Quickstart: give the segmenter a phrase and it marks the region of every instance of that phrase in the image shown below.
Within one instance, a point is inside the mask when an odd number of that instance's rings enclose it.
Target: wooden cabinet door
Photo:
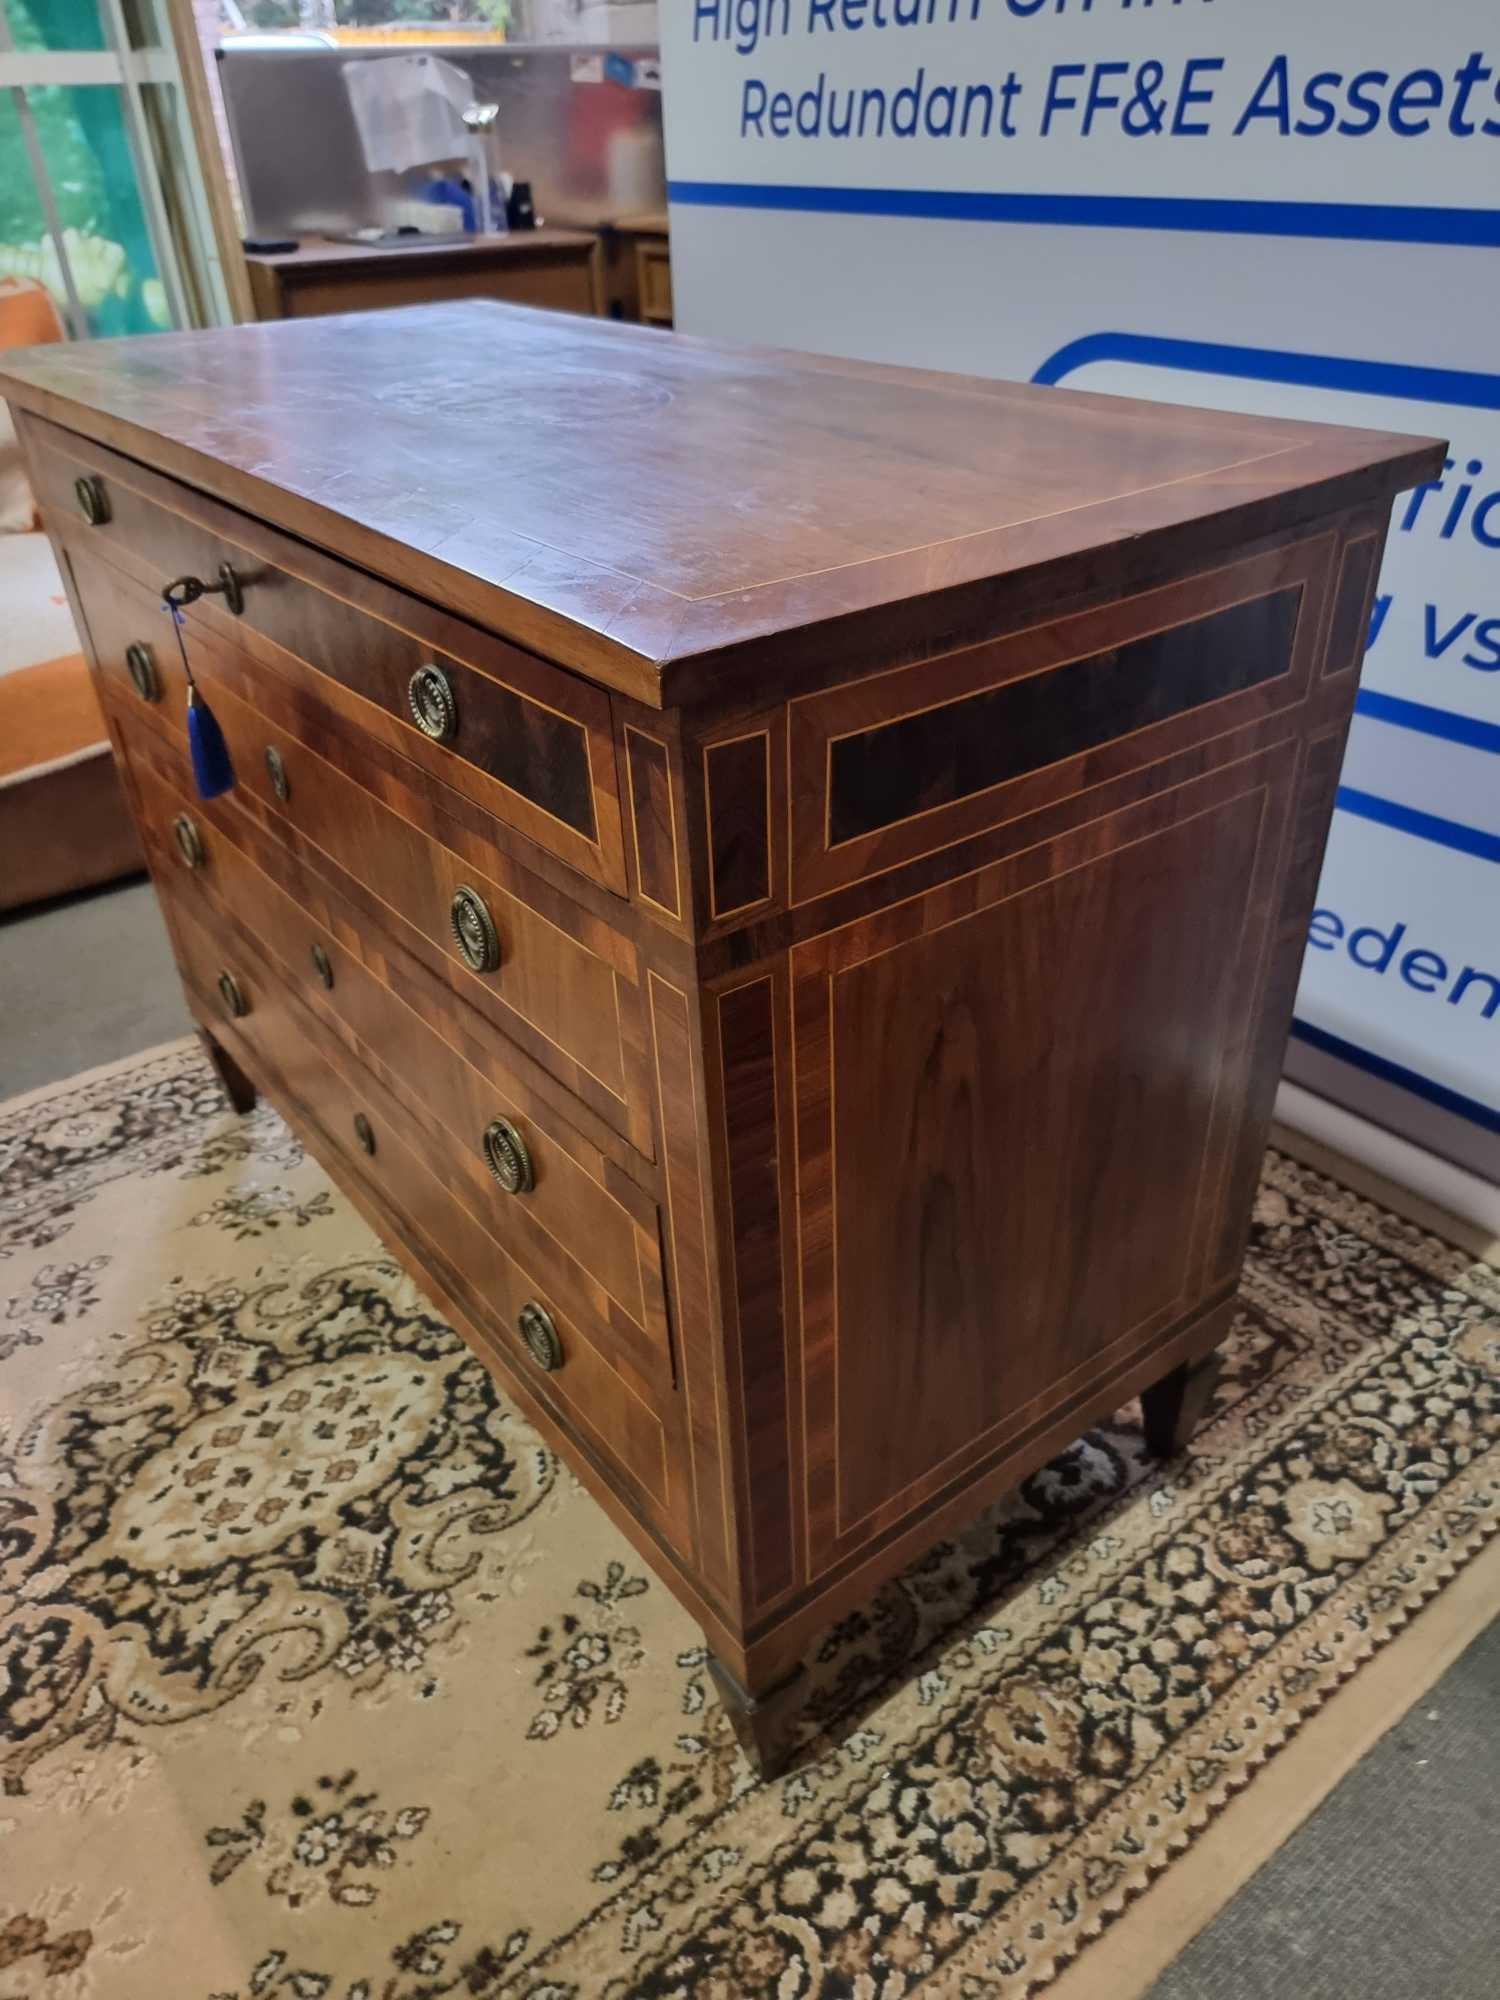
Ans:
[[[1265,1136],[1243,1116],[1282,873],[1296,746],[1289,741],[794,948],[792,959],[809,1556],[815,1575],[910,1514],[1230,1282],[1217,1218],[1231,1165]]]

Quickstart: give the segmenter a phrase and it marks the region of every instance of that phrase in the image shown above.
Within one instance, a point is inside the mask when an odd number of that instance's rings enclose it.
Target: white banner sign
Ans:
[[[1500,14],[1491,0],[1433,0],[1425,7],[1298,0],[674,0],[662,10],[677,323],[690,331],[1245,410],[1450,436],[1453,456],[1442,480],[1398,502],[1302,987],[1289,1067],[1458,1158],[1500,1179]]]

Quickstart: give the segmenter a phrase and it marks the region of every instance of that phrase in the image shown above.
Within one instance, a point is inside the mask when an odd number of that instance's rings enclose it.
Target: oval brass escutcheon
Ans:
[[[196,824],[188,814],[181,814],[173,821],[173,834],[182,860],[189,869],[196,869],[202,866],[205,856],[201,835]]]
[[[320,981],[325,988],[331,990],[334,985],[334,972],[329,954],[321,943],[315,941],[310,948],[311,959]]]
[[[424,663],[411,676],[408,691],[409,708],[414,722],[421,732],[433,741],[448,742],[456,735],[457,721],[456,700],[447,674],[434,663]]]
[[[476,890],[462,884],[454,894],[450,907],[450,923],[459,954],[467,965],[476,972],[491,972],[499,967],[501,956],[499,937],[488,906]]]
[[[242,615],[244,608],[243,588],[239,577],[229,561],[224,561],[219,564],[217,573],[219,594],[223,596],[226,606],[231,613],[237,616]]]
[[[376,1142],[374,1132],[368,1117],[362,1112],[357,1112],[353,1119],[353,1125],[357,1140],[367,1155],[373,1155],[376,1150]]]
[[[102,480],[95,474],[77,476],[74,483],[74,493],[81,513],[89,525],[97,527],[106,524],[110,518],[109,504]]]
[[[249,1001],[234,974],[226,969],[220,972],[217,983],[219,992],[227,1013],[232,1017],[240,1018],[249,1012]]]
[[[531,1191],[535,1184],[534,1169],[529,1149],[520,1131],[508,1119],[496,1118],[488,1124],[482,1136],[482,1150],[489,1169],[497,1184],[508,1194],[516,1195]]]
[[[530,1301],[521,1310],[518,1316],[519,1330],[534,1362],[545,1371],[552,1372],[561,1367],[564,1359],[562,1344],[549,1314],[537,1301]]]
[[[278,749],[274,746],[268,746],[265,752],[265,763],[273,791],[278,800],[284,803],[290,798],[290,786],[283,759]]]
[[[145,642],[135,641],[126,645],[125,660],[130,679],[138,695],[145,701],[156,702],[160,698],[161,686],[151,647]]]

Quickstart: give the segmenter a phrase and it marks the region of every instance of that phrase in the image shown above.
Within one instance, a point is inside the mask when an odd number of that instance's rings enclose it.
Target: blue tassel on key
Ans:
[[[168,597],[163,604],[172,617],[187,684],[187,727],[190,753],[196,787],[200,797],[206,800],[222,795],[235,784],[235,775],[227,744],[216,718],[198,689],[187,657],[181,608]]]
[[[214,714],[190,679],[188,688],[187,719],[189,745],[198,796],[206,800],[221,795],[235,784],[235,776],[227,745]]]

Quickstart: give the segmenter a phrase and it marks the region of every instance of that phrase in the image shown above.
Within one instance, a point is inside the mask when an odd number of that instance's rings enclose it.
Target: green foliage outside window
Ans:
[[[373,27],[397,24],[417,26],[508,28],[513,0],[335,0],[332,17],[338,27]],[[241,0],[240,9],[246,28],[268,33],[321,25],[328,18],[322,13],[314,20],[305,0]]]
[[[166,305],[143,213],[118,87],[27,87],[26,95],[63,229],[69,264],[93,334],[147,331],[166,323]],[[15,103],[9,91],[0,93],[0,275],[39,279],[65,310],[66,296]],[[106,45],[94,0],[3,0],[14,45],[20,51],[102,50]]]

